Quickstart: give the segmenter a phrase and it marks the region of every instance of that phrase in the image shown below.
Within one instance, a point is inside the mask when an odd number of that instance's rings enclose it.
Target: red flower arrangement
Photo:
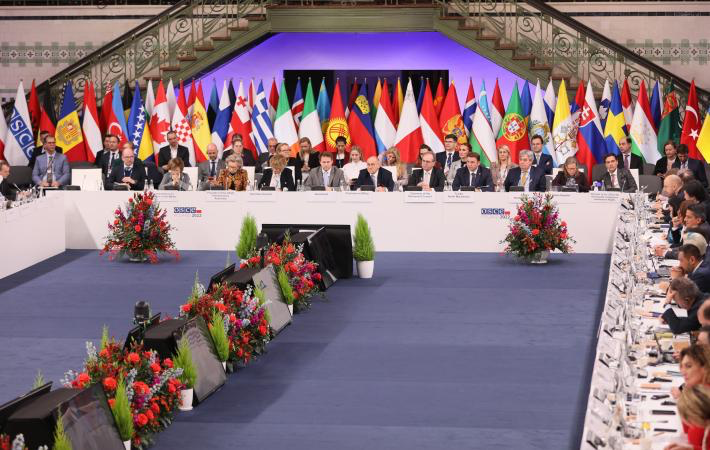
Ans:
[[[543,251],[559,250],[564,253],[572,252],[572,244],[577,242],[569,236],[566,222],[560,220],[558,208],[552,201],[553,196],[548,193],[544,195],[535,193],[532,197],[523,194],[515,216],[509,218],[509,233],[501,243],[505,244],[504,252],[525,260],[536,260]]]
[[[120,207],[115,210],[113,222],[108,224],[109,234],[99,255],[109,253],[109,259],[113,259],[117,256],[126,255],[133,259],[148,260],[152,263],[158,263],[158,252],[164,252],[172,255],[177,259],[181,258],[170,236],[171,226],[166,220],[166,211],[161,209],[152,192],[145,193],[135,193],[125,206],[125,213]]]

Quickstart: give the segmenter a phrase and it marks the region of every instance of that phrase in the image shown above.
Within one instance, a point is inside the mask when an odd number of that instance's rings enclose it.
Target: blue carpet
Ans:
[[[553,255],[548,266],[523,266],[497,254],[380,253],[377,260],[374,280],[341,280],[308,312],[295,317],[295,322],[273,341],[266,356],[230,377],[223,388],[190,413],[179,413],[175,423],[158,437],[156,449],[211,448],[370,449],[560,449],[578,447],[595,343],[595,335],[608,274],[608,255]],[[95,252],[69,251],[0,281],[0,404],[30,388],[37,369],[57,384],[65,370],[81,368],[85,340],[99,340],[102,324],[109,325],[111,334],[122,339],[129,327],[135,300],[148,299],[155,310],[174,314],[189,292],[197,269],[203,281],[225,265],[225,252],[184,252],[181,263],[165,262],[155,266],[108,262]]]

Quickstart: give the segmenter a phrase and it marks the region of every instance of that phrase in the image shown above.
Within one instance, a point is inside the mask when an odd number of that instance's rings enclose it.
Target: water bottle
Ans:
[[[342,179],[340,185],[340,190],[341,192],[346,190],[346,183],[344,179]]]

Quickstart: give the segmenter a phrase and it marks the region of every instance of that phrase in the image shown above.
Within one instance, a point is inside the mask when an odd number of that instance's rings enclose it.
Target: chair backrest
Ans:
[[[648,163],[644,163],[644,174],[647,175],[652,175],[655,169],[655,164]]]
[[[185,167],[183,170],[184,173],[188,175],[193,190],[197,189],[198,179],[198,167],[194,166],[190,167]]]
[[[602,163],[600,164],[595,164],[592,168],[592,180],[594,181],[599,180],[606,171],[606,166]]]
[[[551,189],[551,184],[553,179],[553,175],[545,175],[546,181],[546,191],[550,191]]]
[[[393,180],[398,181],[397,166],[381,166],[385,169],[390,171],[392,175]]]
[[[69,165],[71,169],[88,169],[95,168],[95,166],[93,163],[85,161],[71,161],[70,160]]]
[[[294,185],[295,185],[296,182],[295,177],[295,166],[287,166],[288,169],[290,169]]]
[[[640,181],[639,185],[639,189],[643,189],[643,192],[648,193],[657,193],[661,191],[662,187],[662,179],[655,175],[648,174],[644,174],[639,176]]]
[[[553,180],[557,175],[562,169],[561,167],[559,168],[556,167],[552,169],[552,174]],[[585,172],[586,167],[578,167],[579,171],[583,173]]]
[[[73,185],[81,187],[82,190],[89,191],[95,191],[99,190],[103,182],[102,177],[101,169],[97,168],[87,168],[77,169],[72,168],[71,175],[71,182]]]
[[[253,182],[255,179],[255,167],[251,166],[244,166],[242,167],[247,173],[249,182]]]
[[[635,169],[629,169],[636,183],[637,187],[640,191],[641,188],[641,186],[639,183],[639,170],[634,168]]]
[[[7,180],[9,184],[14,184],[21,188],[26,188],[32,185],[32,168],[25,166],[11,166],[10,170],[10,174]]]

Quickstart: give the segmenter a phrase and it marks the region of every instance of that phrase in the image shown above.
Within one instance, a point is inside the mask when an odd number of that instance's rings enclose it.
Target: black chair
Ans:
[[[80,191],[81,189],[81,187],[77,185],[65,185],[60,188],[61,190],[72,191]]]
[[[595,164],[592,168],[592,180],[600,180],[604,174],[607,170],[605,164],[601,163],[602,164]]]
[[[421,191],[423,190],[422,186],[408,185],[404,186],[404,188],[405,191]]]
[[[69,165],[71,169],[95,169],[96,167],[93,163],[85,161],[71,161],[70,160]]]
[[[16,185],[22,189],[28,188],[32,186],[32,168],[25,166],[11,166],[10,173],[7,179],[8,183]]]

